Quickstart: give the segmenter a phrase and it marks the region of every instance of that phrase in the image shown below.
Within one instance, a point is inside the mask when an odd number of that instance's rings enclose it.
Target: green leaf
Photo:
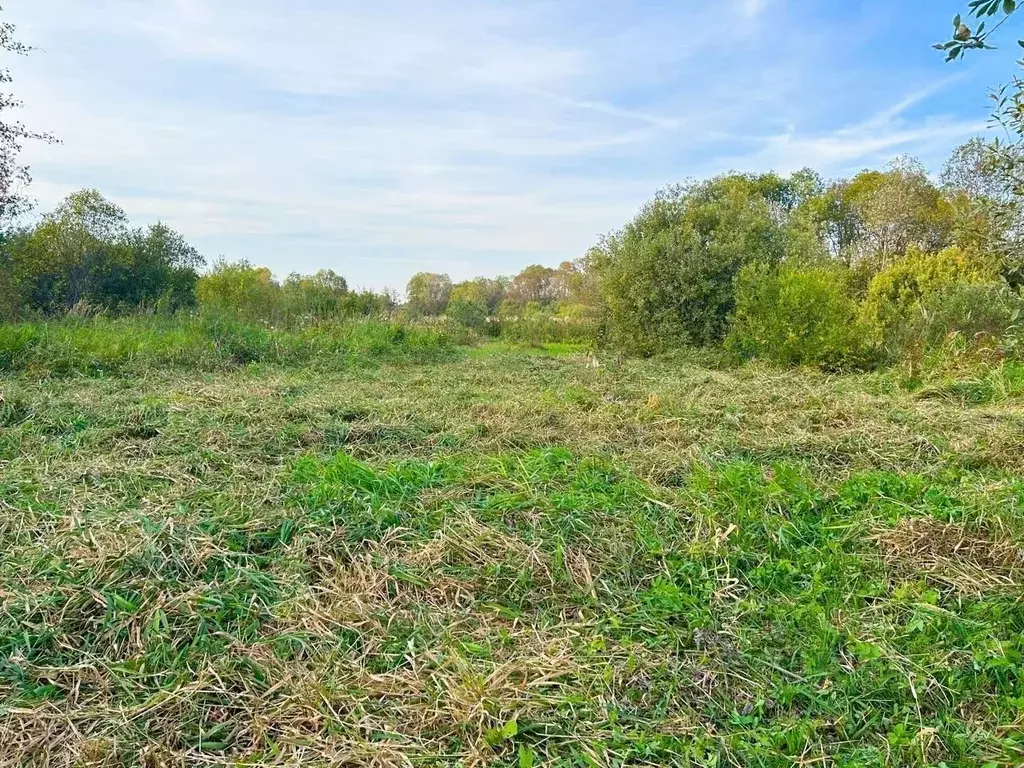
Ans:
[[[1012,14],[1016,9],[1016,4],[1015,0],[1004,0],[1003,5],[1003,10],[1005,14]]]
[[[959,13],[953,18],[953,26],[954,30],[958,29],[961,24],[961,17]]]
[[[517,721],[514,717],[513,719],[504,724],[500,729],[494,728],[488,730],[485,734],[485,739],[488,744],[495,747],[513,738],[518,732],[518,726]]]
[[[518,768],[533,768],[535,757],[534,751],[530,748],[520,745],[518,752]]]

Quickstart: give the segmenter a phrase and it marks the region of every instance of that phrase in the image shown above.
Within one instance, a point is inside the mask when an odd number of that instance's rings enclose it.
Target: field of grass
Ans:
[[[42,351],[0,375],[0,767],[18,766],[520,766],[1018,766],[1024,762],[1024,407],[1009,371],[907,391],[891,373],[841,377],[757,367],[719,368],[686,354],[646,361],[593,360],[569,346],[527,351],[493,345],[395,364],[312,366],[277,357],[238,361],[241,367],[67,366],[50,377]]]
[[[159,368],[206,371],[228,369],[251,363],[273,364],[335,370],[369,362],[427,362],[451,357],[455,347],[450,334],[417,326],[373,320],[342,320],[334,323],[294,329],[276,328],[213,316],[195,317],[183,316],[64,319],[56,322],[0,324],[0,371],[25,371],[37,377],[74,375],[137,374]]]

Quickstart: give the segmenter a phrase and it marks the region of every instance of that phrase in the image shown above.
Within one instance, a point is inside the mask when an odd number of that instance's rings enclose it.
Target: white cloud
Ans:
[[[696,174],[732,168],[785,170],[810,164],[832,173],[897,152],[947,146],[978,124],[973,118],[920,113],[940,91],[918,76],[881,84],[869,73],[843,72],[851,85],[839,92],[835,50],[843,32],[734,23],[764,11],[766,0],[736,0],[735,14],[655,4],[593,6],[580,0],[516,3],[324,0],[271,1],[204,0],[8,0],[4,14],[45,51],[14,63],[16,92],[28,103],[24,117],[31,125],[57,132],[64,145],[28,149],[37,180],[34,192],[45,208],[74,187],[97,186],[141,221],[162,218],[210,251],[269,264],[279,272],[333,265],[360,283],[401,285],[410,272],[445,264],[462,276],[508,270],[539,260],[553,262],[580,254],[598,234],[618,226],[660,185]],[[871,110],[853,103],[860,94]]]

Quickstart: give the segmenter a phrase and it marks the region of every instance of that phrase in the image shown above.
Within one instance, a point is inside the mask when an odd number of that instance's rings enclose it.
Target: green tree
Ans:
[[[885,171],[864,171],[853,178],[843,191],[843,196],[856,215],[857,236],[852,244],[853,261],[871,261],[878,268],[884,268],[902,257],[909,246],[914,245],[926,250],[937,250],[948,245],[953,225],[953,212],[941,192],[930,180],[923,166],[915,158],[901,157],[890,162]]]
[[[646,354],[677,344],[710,344],[723,339],[735,301],[734,279],[745,264],[757,262],[773,265],[783,260],[787,250],[787,217],[798,201],[787,181],[773,174],[759,176],[733,174],[690,185],[669,187],[659,192],[626,227],[603,240],[589,255],[598,277],[612,343]]]
[[[1015,287],[1024,283],[1024,201],[1017,192],[1016,183],[1000,164],[1000,154],[994,151],[993,143],[974,137],[955,149],[941,174],[942,189],[954,212],[952,242],[988,264],[996,263],[1004,279]],[[1007,148],[1007,155],[1012,154],[1016,162],[1020,159],[1021,147]]]
[[[488,315],[496,314],[507,293],[510,281],[507,277],[488,278],[478,277],[471,280],[462,282],[453,286],[450,302],[462,301],[479,302],[485,306]]]
[[[529,265],[512,279],[505,297],[507,301],[520,305],[535,303],[545,307],[561,297],[561,287],[557,270],[540,265]]]
[[[406,292],[407,296],[407,306],[411,312],[418,315],[435,316],[444,314],[449,302],[452,291],[452,283],[450,277],[446,274],[419,272],[408,281]]]
[[[337,316],[341,313],[344,298],[348,293],[347,280],[332,270],[324,269],[312,275],[303,275],[295,273],[288,276],[282,286],[282,299],[286,313],[293,319],[322,320]]]
[[[280,305],[281,289],[268,268],[257,268],[245,260],[236,262],[218,261],[210,272],[202,277],[196,285],[196,294],[201,307],[204,311],[242,316],[248,319],[275,320],[282,314]]]
[[[128,241],[130,231],[126,215],[122,210],[95,190],[82,190],[67,197],[52,213],[46,214],[36,227],[12,243],[12,259],[16,282],[30,305],[47,312],[70,308],[82,300],[91,300],[100,304],[109,286],[109,273],[130,260]]]
[[[6,233],[2,249],[7,266],[9,288],[18,294],[20,307],[46,313],[66,310],[83,301],[91,305],[114,310],[126,310],[145,304],[175,309],[194,303],[194,286],[204,259],[182,236],[163,224],[155,224],[146,229],[131,229],[124,211],[94,190],[84,190],[68,196],[53,212],[46,214],[36,226]]]

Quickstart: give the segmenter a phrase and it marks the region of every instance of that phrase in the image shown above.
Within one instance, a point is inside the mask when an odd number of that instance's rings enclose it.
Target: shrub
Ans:
[[[488,318],[488,309],[486,303],[479,300],[457,299],[450,302],[446,312],[447,316],[467,327],[476,330],[482,329],[486,326]]]
[[[1024,315],[1024,301],[1018,292],[1002,282],[983,283],[955,283],[933,294],[917,305],[900,326],[899,340],[905,348],[913,346],[928,347],[944,346],[964,351],[974,348],[1015,345],[1018,324]]]
[[[962,348],[1002,339],[1016,322],[1020,309],[1020,296],[999,279],[994,268],[969,252],[954,247],[935,253],[926,253],[911,248],[906,258],[876,275],[869,285],[863,311],[866,321],[875,327],[884,353],[891,359],[917,357],[926,349],[952,342]]]
[[[950,247],[936,253],[926,253],[915,247],[911,247],[904,258],[892,266],[874,275],[868,286],[864,309],[867,317],[886,334],[903,322],[922,303],[956,285],[971,283],[993,282],[997,277],[991,266],[959,247]]]
[[[243,261],[231,263],[222,261],[215,264],[213,270],[199,279],[195,290],[201,309],[205,312],[230,313],[246,319],[270,321],[277,313],[281,291],[280,286],[275,282],[269,268],[254,268],[250,263]]]
[[[736,307],[726,346],[731,353],[742,359],[761,358],[788,365],[812,364],[828,369],[859,369],[871,366],[873,359],[870,330],[859,320],[858,305],[848,291],[848,275],[843,268],[829,264],[804,268],[788,264],[775,268],[755,264],[744,268],[738,277]]]
[[[747,263],[777,263],[787,251],[785,228],[776,214],[787,183],[773,175],[751,176],[734,174],[691,185],[663,190],[623,230],[611,236],[589,253],[589,261],[596,269],[607,314],[609,341],[630,351],[648,355],[681,344],[709,345],[720,341],[725,334],[734,305],[736,275]]]

